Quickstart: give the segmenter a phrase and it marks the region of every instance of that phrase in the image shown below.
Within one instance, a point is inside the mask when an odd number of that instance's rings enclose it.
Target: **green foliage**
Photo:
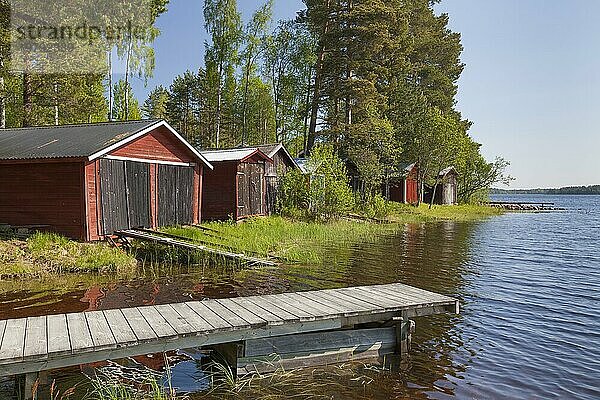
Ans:
[[[250,219],[241,224],[224,222],[217,222],[203,225],[215,231],[208,233],[198,228],[190,227],[168,228],[166,232],[211,244],[212,246],[225,248],[248,254],[254,254],[261,257],[275,257],[287,263],[295,263],[310,264],[321,263],[327,256],[323,249],[323,243],[336,244],[363,240],[383,232],[393,232],[400,227],[392,224],[382,225],[344,221],[331,221],[324,223],[320,221],[293,220],[274,216],[275,217]]]
[[[137,262],[133,257],[104,243],[78,243],[56,234],[50,233],[37,233],[27,240],[27,250],[30,256],[38,263],[46,266],[53,270],[80,271],[115,271],[134,268]]]
[[[316,43],[315,39],[308,30],[306,24],[296,21],[280,21],[268,43],[264,60],[265,78],[270,82],[275,110],[275,126],[276,142],[293,143],[297,145],[293,147],[296,153],[304,149],[307,119],[309,108],[307,96],[310,96],[313,76],[313,67],[316,61]]]
[[[455,165],[459,171],[458,182],[458,199],[460,203],[475,203],[488,200],[488,189],[496,184],[501,184],[508,185],[513,178],[506,174],[506,170],[509,165],[507,161],[499,157],[492,163],[487,162],[480,152],[480,145],[467,137],[462,146]]]
[[[144,117],[150,119],[167,119],[167,103],[169,100],[169,91],[162,86],[158,86],[158,87],[151,91],[147,99],[144,103],[142,110]]]
[[[170,392],[164,389],[154,373],[149,373],[142,384],[142,389],[138,389],[132,385],[129,385],[115,378],[111,377],[98,376],[92,379],[93,392],[86,397],[92,400],[175,400],[178,398],[173,391]]]
[[[380,196],[369,202],[372,208],[371,217],[382,218],[386,212],[388,221],[393,223],[383,224],[337,220],[327,222],[292,219],[276,216],[265,218],[249,219],[243,223],[215,222],[203,225],[211,230],[210,232],[194,227],[180,227],[166,228],[165,232],[205,243],[215,247],[263,257],[274,257],[287,263],[316,264],[324,262],[330,254],[324,248],[324,244],[328,244],[327,249],[338,247],[345,243],[354,243],[367,240],[375,235],[396,232],[403,229],[405,223],[415,223],[434,222],[444,220],[469,221],[502,214],[501,210],[489,207],[465,205],[461,206],[441,206],[430,209],[425,206],[415,207],[397,203],[387,203]]]
[[[123,80],[121,80],[114,85],[114,95],[113,118],[118,121],[122,121],[139,120],[141,117],[141,113],[138,101],[134,96],[131,86]]]
[[[355,200],[356,204],[356,210],[365,217],[370,218],[382,220],[388,217],[392,211],[392,205],[380,194],[376,194],[374,195],[367,195],[366,198],[362,198],[362,196],[357,195],[358,198]]]
[[[307,168],[311,176],[309,202],[309,210],[315,217],[327,220],[338,218],[349,212],[354,207],[354,197],[348,185],[348,179],[344,162],[335,154],[332,146],[328,145],[319,145],[313,149],[311,156],[307,164]]]
[[[282,179],[279,199],[281,212],[285,215],[297,216],[303,214],[308,217],[326,220],[336,219],[348,213],[354,207],[354,198],[347,182],[346,168],[343,162],[334,152],[332,147],[328,145],[320,145],[315,148],[307,165],[308,177],[297,171],[292,170]]]
[[[279,184],[279,194],[277,200],[277,206],[278,212],[282,215],[294,218],[299,218],[306,217],[310,202],[310,178],[297,169],[293,169],[280,178]]]
[[[212,109],[215,135],[213,144],[218,148],[221,144],[221,135],[231,135],[231,132],[222,132],[224,116],[233,115],[233,101],[231,101],[235,86],[231,86],[234,71],[239,62],[239,49],[242,36],[241,16],[237,8],[237,0],[204,0],[204,11],[205,27],[211,38],[211,43],[207,44],[205,57],[207,74],[210,84],[210,102]],[[223,101],[229,96],[229,102]]]
[[[256,65],[258,57],[263,53],[266,48],[266,44],[270,39],[267,31],[272,19],[273,7],[273,0],[268,0],[260,9],[255,12],[251,20],[245,29],[243,35],[245,47],[242,53],[243,64],[242,69],[243,76],[242,83],[243,90],[241,98],[242,100],[242,134],[241,141],[243,145],[247,143],[249,134],[248,129],[248,108],[250,85],[250,80],[256,77]],[[263,83],[257,78],[258,82],[254,82],[255,86]],[[264,102],[254,101],[253,104],[264,104]],[[271,94],[266,90],[267,96]],[[269,105],[270,96],[267,102]]]

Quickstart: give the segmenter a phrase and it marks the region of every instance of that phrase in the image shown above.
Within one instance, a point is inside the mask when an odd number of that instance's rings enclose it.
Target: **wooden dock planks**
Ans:
[[[273,337],[298,333],[315,332],[341,328],[352,318],[374,322],[409,311],[416,315],[426,315],[445,312],[458,312],[458,303],[455,299],[401,284],[336,289],[227,299],[222,299],[79,313],[53,315],[0,321],[0,376],[76,365],[84,363],[170,350],[249,339]]]

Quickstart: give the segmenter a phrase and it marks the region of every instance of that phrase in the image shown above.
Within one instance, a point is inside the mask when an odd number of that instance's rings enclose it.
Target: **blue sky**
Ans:
[[[489,160],[499,154],[511,162],[510,173],[518,179],[510,186],[517,188],[594,184],[600,184],[600,135],[597,130],[600,125],[600,29],[597,18],[600,13],[600,0],[444,0],[436,10],[450,14],[450,28],[461,33],[464,47],[463,60],[467,65],[459,84],[458,108],[465,117],[473,121],[472,136],[483,145],[484,154]],[[155,75],[145,88],[142,82],[135,82],[135,93],[142,102],[150,89],[159,84],[169,86],[174,76],[188,69],[195,70],[202,64],[205,36],[201,0],[171,0],[168,12],[157,22],[163,33],[155,45],[157,59]],[[275,18],[291,18],[303,6],[299,0],[276,0]],[[258,0],[239,0],[239,5],[246,19],[262,2]]]

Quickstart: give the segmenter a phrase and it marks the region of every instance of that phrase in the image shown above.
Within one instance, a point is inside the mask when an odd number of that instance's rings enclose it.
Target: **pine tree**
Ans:
[[[169,100],[169,91],[162,86],[158,86],[150,92],[147,98],[142,107],[142,113],[144,117],[150,119],[167,119],[167,104]]]
[[[114,87],[114,119],[118,121],[123,121],[138,120],[141,118],[141,114],[138,102],[133,93],[131,86],[122,79],[117,82]]]

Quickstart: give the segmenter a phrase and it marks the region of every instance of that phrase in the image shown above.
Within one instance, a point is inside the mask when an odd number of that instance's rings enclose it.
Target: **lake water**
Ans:
[[[102,309],[220,297],[399,282],[457,297],[462,305],[461,315],[418,318],[409,363],[402,372],[388,372],[360,365],[311,370],[298,376],[287,376],[265,388],[265,393],[284,398],[291,396],[343,399],[433,398],[520,399],[600,399],[600,196],[498,196],[494,200],[538,201],[553,202],[569,211],[553,213],[514,213],[471,223],[447,222],[406,226],[398,234],[375,237],[367,242],[332,246],[324,242],[323,251],[328,258],[321,266],[287,266],[265,271],[213,272],[175,269],[127,281],[69,282],[63,287],[50,288],[27,283],[13,287],[0,285],[0,318],[56,312]],[[175,369],[175,383],[186,390],[202,387],[194,379],[194,364],[185,363]],[[56,375],[65,384],[82,378],[76,369]],[[231,398],[257,398],[256,393],[243,391]],[[197,398],[210,397],[199,393]]]

